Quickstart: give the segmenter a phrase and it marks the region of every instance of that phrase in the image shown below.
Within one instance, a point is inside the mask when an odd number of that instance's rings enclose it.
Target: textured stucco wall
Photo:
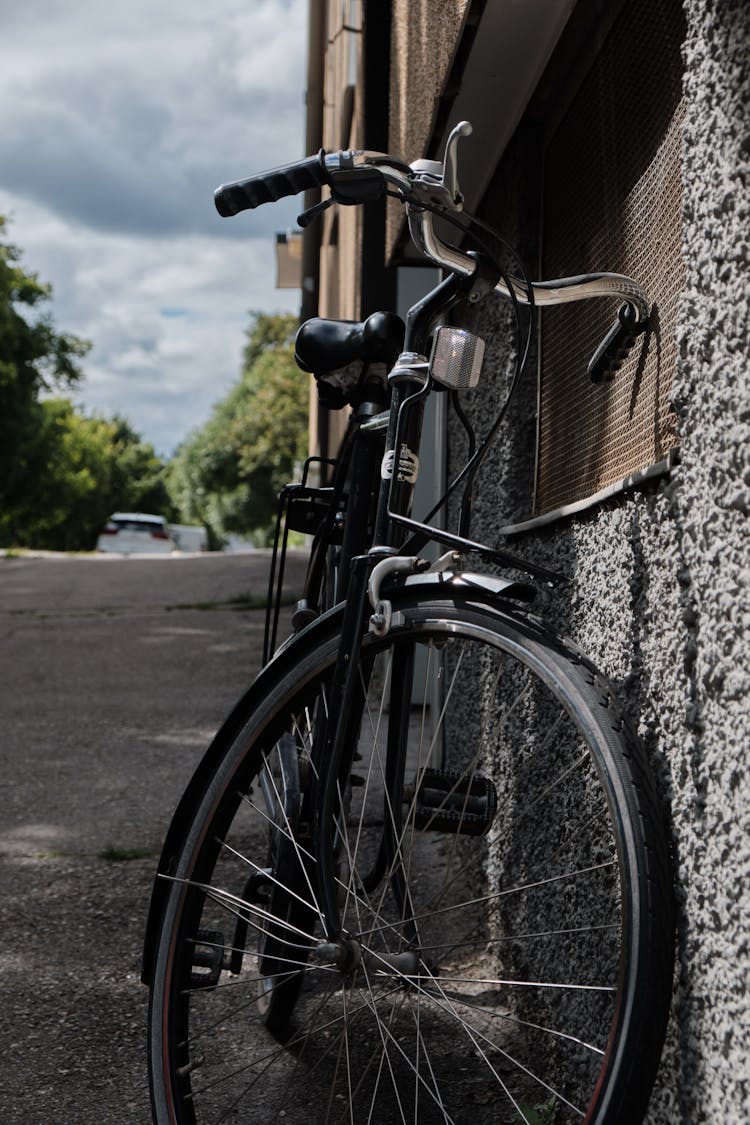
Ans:
[[[324,104],[322,146],[327,152],[349,147],[362,147],[361,89],[354,92],[351,122],[347,110],[348,87],[354,73],[361,68],[361,34],[352,28],[351,19],[357,15],[357,9],[329,0],[324,67]],[[362,233],[362,213],[360,208],[350,207],[326,212],[321,219],[321,267],[319,283],[319,315],[355,319],[359,316],[361,279],[357,265],[361,255]]]
[[[391,153],[409,161],[422,157],[430,137],[438,101],[444,90],[465,17],[470,7],[470,0],[441,0],[440,4],[432,0],[393,0],[392,6],[389,147]],[[388,209],[387,252],[392,251],[403,221],[403,209],[395,204]]]
[[[430,135],[437,102],[444,89],[446,79],[460,35],[461,27],[471,0],[443,0],[437,5],[433,0],[394,0],[392,7],[390,128],[391,151],[412,160],[422,154]]]
[[[648,1119],[651,1125],[741,1124],[750,1120],[750,994],[748,976],[750,933],[750,646],[749,557],[750,470],[748,228],[750,180],[750,8],[744,0],[685,0],[688,34],[684,49],[686,110],[683,140],[683,248],[687,278],[678,313],[678,364],[673,393],[682,456],[670,479],[549,530],[516,539],[515,549],[574,576],[568,588],[543,607],[545,616],[580,644],[616,681],[650,753],[672,821],[680,921],[673,1010],[666,1048]],[[534,396],[527,385],[514,409],[509,432],[489,467],[473,530],[489,539],[504,522],[528,514],[530,477],[528,419]],[[484,394],[489,393],[490,375],[505,370],[509,358],[494,340],[485,370]],[[489,338],[502,327],[502,312],[480,313],[482,334]],[[487,202],[489,211],[502,208],[501,189],[495,185]],[[527,426],[513,437],[513,416]]]

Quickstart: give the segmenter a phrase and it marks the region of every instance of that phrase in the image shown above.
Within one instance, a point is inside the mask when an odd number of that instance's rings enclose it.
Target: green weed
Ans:
[[[150,851],[141,849],[130,849],[109,845],[97,853],[97,858],[110,862],[126,862],[150,857],[152,854]]]
[[[536,1106],[531,1106],[521,1102],[521,1107],[522,1115],[517,1118],[518,1122],[524,1122],[528,1125],[554,1125],[556,1115],[557,1099],[553,1097],[546,1102]]]

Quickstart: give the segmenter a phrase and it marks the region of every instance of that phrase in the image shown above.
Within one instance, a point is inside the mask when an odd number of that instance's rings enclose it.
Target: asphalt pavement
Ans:
[[[241,555],[0,558],[0,897],[2,924],[0,955],[0,1055],[0,1122],[7,1125],[145,1125],[150,1119],[146,1079],[145,1023],[148,994],[139,981],[141,945],[153,873],[172,809],[210,738],[261,665],[262,621],[270,553],[259,551]],[[286,586],[289,595],[299,593],[305,558],[300,551],[291,557]]]

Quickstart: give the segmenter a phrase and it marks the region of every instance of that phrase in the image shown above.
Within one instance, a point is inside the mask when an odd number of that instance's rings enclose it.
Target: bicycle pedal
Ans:
[[[497,807],[497,793],[491,779],[478,775],[468,777],[463,773],[427,768],[422,775],[414,804],[414,825],[420,830],[477,836],[485,834],[493,822]]]
[[[199,929],[196,934],[192,963],[193,968],[190,974],[190,988],[214,988],[218,983],[224,960],[224,937],[222,932],[208,929]]]

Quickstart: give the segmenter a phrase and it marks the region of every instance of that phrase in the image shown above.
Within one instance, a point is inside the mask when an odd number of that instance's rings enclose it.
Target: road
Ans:
[[[261,551],[243,555],[142,558],[88,557],[0,558],[0,901],[2,905],[2,944],[0,948],[0,1056],[3,1060],[0,1118],[4,1125],[142,1125],[149,1121],[145,1055],[146,990],[139,981],[141,943],[153,871],[172,808],[211,736],[260,665],[263,616],[257,606],[264,595],[270,556]],[[304,561],[298,553],[289,564],[288,590],[298,593]]]

